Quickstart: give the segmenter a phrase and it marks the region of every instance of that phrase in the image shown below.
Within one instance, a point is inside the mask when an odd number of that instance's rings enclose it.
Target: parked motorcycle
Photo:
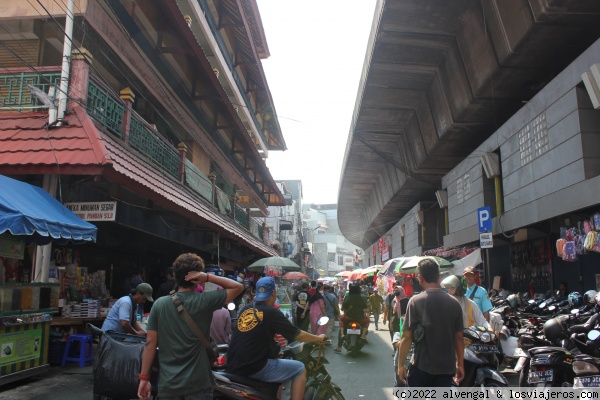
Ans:
[[[464,387],[471,387],[475,386],[488,387],[504,387],[508,386],[508,382],[497,370],[499,363],[498,357],[501,353],[496,343],[494,334],[483,327],[479,326],[475,326],[464,329],[463,334],[465,343],[464,356],[464,367],[465,375],[459,386]]]
[[[576,355],[573,365],[573,370],[575,375],[573,388],[600,388],[600,358],[595,357],[587,354]],[[594,349],[593,353],[597,354],[600,347],[600,331],[593,329],[587,335],[587,346]]]
[[[569,326],[579,322],[583,317],[587,319],[588,315],[580,315],[576,312],[570,315],[563,315],[548,320],[544,325],[543,332],[547,340],[556,345],[550,346],[535,347],[529,350],[529,354],[531,355],[530,368],[528,375],[528,384],[540,387],[572,387],[575,375],[572,365],[576,354],[582,354],[577,342],[570,338],[570,331]]]

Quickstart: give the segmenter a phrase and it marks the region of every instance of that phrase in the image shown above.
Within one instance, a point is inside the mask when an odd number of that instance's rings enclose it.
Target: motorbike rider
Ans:
[[[370,320],[368,312],[369,308],[367,299],[361,294],[361,287],[357,284],[350,284],[348,296],[343,299],[342,310],[344,313],[340,318],[340,327],[338,337],[338,344],[334,351],[338,353],[341,352],[343,332],[345,333],[346,324],[351,320],[359,322],[361,325],[361,338],[366,341],[366,337]]]
[[[263,277],[256,283],[256,294],[254,302],[243,307],[240,311],[238,319],[235,325],[229,349],[227,355],[227,371],[231,373],[246,376],[250,378],[266,382],[285,382],[291,379],[291,400],[303,400],[306,383],[306,371],[302,362],[294,360],[278,358],[280,350],[279,344],[274,340],[275,334],[281,334],[287,341],[320,342],[325,341],[325,335],[313,335],[296,327],[278,310],[274,306],[277,298],[275,282],[272,277]]]
[[[455,297],[461,306],[463,314],[463,324],[465,329],[475,325],[482,326],[491,331],[492,330],[491,326],[475,302],[467,297],[465,297],[465,291],[461,281],[456,275],[451,275],[444,279],[441,283],[442,288],[446,289],[447,293]]]

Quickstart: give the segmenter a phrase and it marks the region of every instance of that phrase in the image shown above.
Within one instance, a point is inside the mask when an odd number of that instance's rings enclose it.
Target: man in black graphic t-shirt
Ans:
[[[306,342],[321,342],[325,339],[325,335],[313,335],[299,329],[291,324],[283,314],[273,306],[276,300],[275,281],[270,277],[263,277],[256,283],[256,290],[255,303],[244,306],[240,311],[233,333],[227,357],[228,362],[227,366],[228,372],[267,382],[284,382],[292,379],[291,390],[291,400],[303,399],[306,381],[306,374],[303,363],[298,361],[278,358],[279,346],[275,339],[275,334],[280,334],[290,342],[296,340]]]

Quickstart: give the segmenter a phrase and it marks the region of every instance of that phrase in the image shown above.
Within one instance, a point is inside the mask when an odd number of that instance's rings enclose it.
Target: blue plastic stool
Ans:
[[[92,352],[93,340],[92,335],[86,334],[72,334],[68,336],[61,364],[62,367],[64,367],[66,362],[79,362],[79,367],[83,369],[86,365],[86,362],[92,362],[93,358]],[[77,340],[80,344],[80,351],[78,357],[70,357],[69,352],[71,343]]]

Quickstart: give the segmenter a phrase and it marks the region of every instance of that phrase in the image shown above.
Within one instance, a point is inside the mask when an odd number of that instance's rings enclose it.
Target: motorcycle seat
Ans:
[[[221,375],[233,382],[243,384],[259,390],[264,389],[270,390],[274,389],[277,390],[282,383],[273,383],[256,380],[245,376],[224,372],[221,373]]]
[[[540,354],[555,352],[561,352],[569,354],[571,354],[572,353],[568,350],[562,347],[548,346],[543,346],[541,347],[537,347],[530,349],[529,350],[530,355],[533,356]]]
[[[590,355],[585,354],[575,355],[575,361],[583,361],[597,365],[600,365],[600,358],[590,356]]]

